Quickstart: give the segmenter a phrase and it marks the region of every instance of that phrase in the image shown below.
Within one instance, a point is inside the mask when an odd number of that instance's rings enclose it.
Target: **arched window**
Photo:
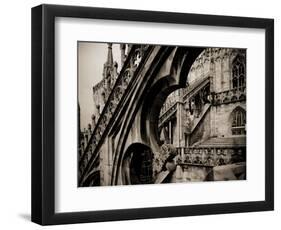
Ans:
[[[134,143],[128,147],[128,149],[125,154],[124,157],[122,165],[123,184],[152,184],[153,182],[153,154],[151,150],[148,146],[138,143]]]
[[[232,120],[232,135],[245,135],[246,133],[246,128],[245,130],[246,122],[246,112],[243,108],[239,107],[235,108],[237,109],[234,109],[231,116]]]
[[[246,72],[245,59],[242,55],[238,55],[234,60],[232,64],[232,85],[231,83],[232,88],[240,88],[246,86],[246,77],[245,77]]]

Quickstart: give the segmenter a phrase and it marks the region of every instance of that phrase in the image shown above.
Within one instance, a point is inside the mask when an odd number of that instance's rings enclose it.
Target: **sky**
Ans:
[[[80,114],[81,130],[88,127],[87,126],[91,121],[91,116],[94,110],[92,87],[102,80],[103,65],[107,59],[107,43],[87,42],[79,42],[78,45],[78,101],[80,105]],[[120,44],[113,44],[112,47],[113,56],[113,60],[118,63],[118,71],[120,71],[121,59]]]

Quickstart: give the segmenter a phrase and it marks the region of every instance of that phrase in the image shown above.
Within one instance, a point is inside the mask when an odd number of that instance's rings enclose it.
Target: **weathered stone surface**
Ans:
[[[228,180],[241,180],[246,179],[246,163],[244,162],[240,162],[242,163],[231,164],[229,165],[217,166],[213,168],[213,176],[215,181]]]
[[[232,62],[239,53],[244,54],[236,49],[210,48],[205,49],[188,47],[147,46],[130,46],[130,55],[126,56],[124,47],[122,47],[123,67],[118,77],[111,55],[109,46],[109,58],[104,67],[104,79],[93,91],[97,110],[93,117],[92,127],[84,133],[83,140],[80,150],[85,150],[85,143],[90,143],[91,147],[86,154],[80,154],[79,176],[81,176],[81,185],[86,181],[95,167],[99,166],[101,185],[117,185],[130,184],[132,175],[136,177],[143,174],[132,174],[132,160],[135,154],[143,154],[139,149],[131,150],[136,146],[141,146],[153,153],[153,159],[144,159],[147,169],[152,165],[155,183],[215,180],[226,180],[245,179],[246,163],[230,164],[233,153],[238,151],[238,147],[235,143],[231,146],[224,146],[220,143],[202,147],[209,140],[222,140],[222,138],[233,138],[232,125],[232,113],[238,106],[246,111],[246,97],[237,98],[233,90],[232,73]],[[184,148],[194,148],[190,154],[185,152]],[[176,146],[181,151],[173,153]],[[174,90],[187,85],[186,89]],[[175,158],[176,153],[183,159]],[[161,147],[163,143],[170,144]],[[95,124],[98,128],[94,129]]]

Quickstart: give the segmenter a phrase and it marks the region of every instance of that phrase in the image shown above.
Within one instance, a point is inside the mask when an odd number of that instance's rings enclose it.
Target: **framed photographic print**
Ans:
[[[269,19],[192,14],[52,5],[40,5],[32,9],[32,221],[44,225],[199,215],[273,210],[274,204],[274,20]]]

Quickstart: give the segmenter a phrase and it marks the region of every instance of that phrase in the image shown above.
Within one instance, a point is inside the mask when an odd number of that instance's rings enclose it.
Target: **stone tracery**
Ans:
[[[244,103],[246,99],[245,72],[245,68],[241,66],[243,54],[242,50],[237,50],[222,48],[207,48],[194,62],[190,69],[187,85],[186,88],[173,92],[167,99],[161,109],[158,123],[159,127],[158,134],[162,143],[171,144],[177,146],[177,165],[182,167],[183,172],[187,171],[191,168],[195,170],[195,166],[208,168],[202,173],[206,176],[211,168],[220,165],[229,164],[236,161],[234,159],[245,159],[244,153],[245,145],[233,147],[233,145],[225,146],[209,146],[208,143],[203,143],[207,137],[214,137],[221,141],[225,141],[213,130],[208,134],[201,134],[199,143],[194,133],[207,128],[202,128],[203,120],[212,113],[213,108],[221,108],[222,105],[227,106],[231,106],[236,103]],[[98,113],[94,115],[93,124],[92,128],[84,132],[84,139],[81,143],[80,160],[80,169],[79,173],[81,178],[85,177],[94,161],[103,151],[106,133],[119,104],[123,97],[127,93],[128,87],[132,82],[135,77],[136,70],[143,65],[144,56],[151,54],[153,48],[148,46],[143,46],[121,45],[123,66],[118,76],[116,76],[116,65],[112,67],[113,61],[109,50],[109,58],[104,67],[107,77],[100,84],[102,87],[93,88],[93,92],[101,88],[102,101],[96,105]],[[223,70],[218,68],[228,68],[232,65],[226,65],[233,60],[233,71],[227,70],[231,76],[227,76],[229,80],[229,84],[223,79],[224,82],[218,82],[216,74]],[[108,181],[105,183],[120,183],[119,178],[115,181]],[[178,121],[181,116],[186,116],[185,121]],[[114,138],[112,144],[115,152],[116,141]],[[100,164],[104,162],[103,157],[100,157]],[[187,180],[187,176],[185,179],[177,177],[177,180]],[[118,169],[115,174],[118,178]],[[112,167],[110,162],[107,167]],[[242,56],[236,55],[242,52]],[[101,174],[101,180],[105,176]],[[115,75],[115,79],[110,77]],[[106,89],[103,88],[105,83]],[[243,76],[245,80],[241,80]]]

